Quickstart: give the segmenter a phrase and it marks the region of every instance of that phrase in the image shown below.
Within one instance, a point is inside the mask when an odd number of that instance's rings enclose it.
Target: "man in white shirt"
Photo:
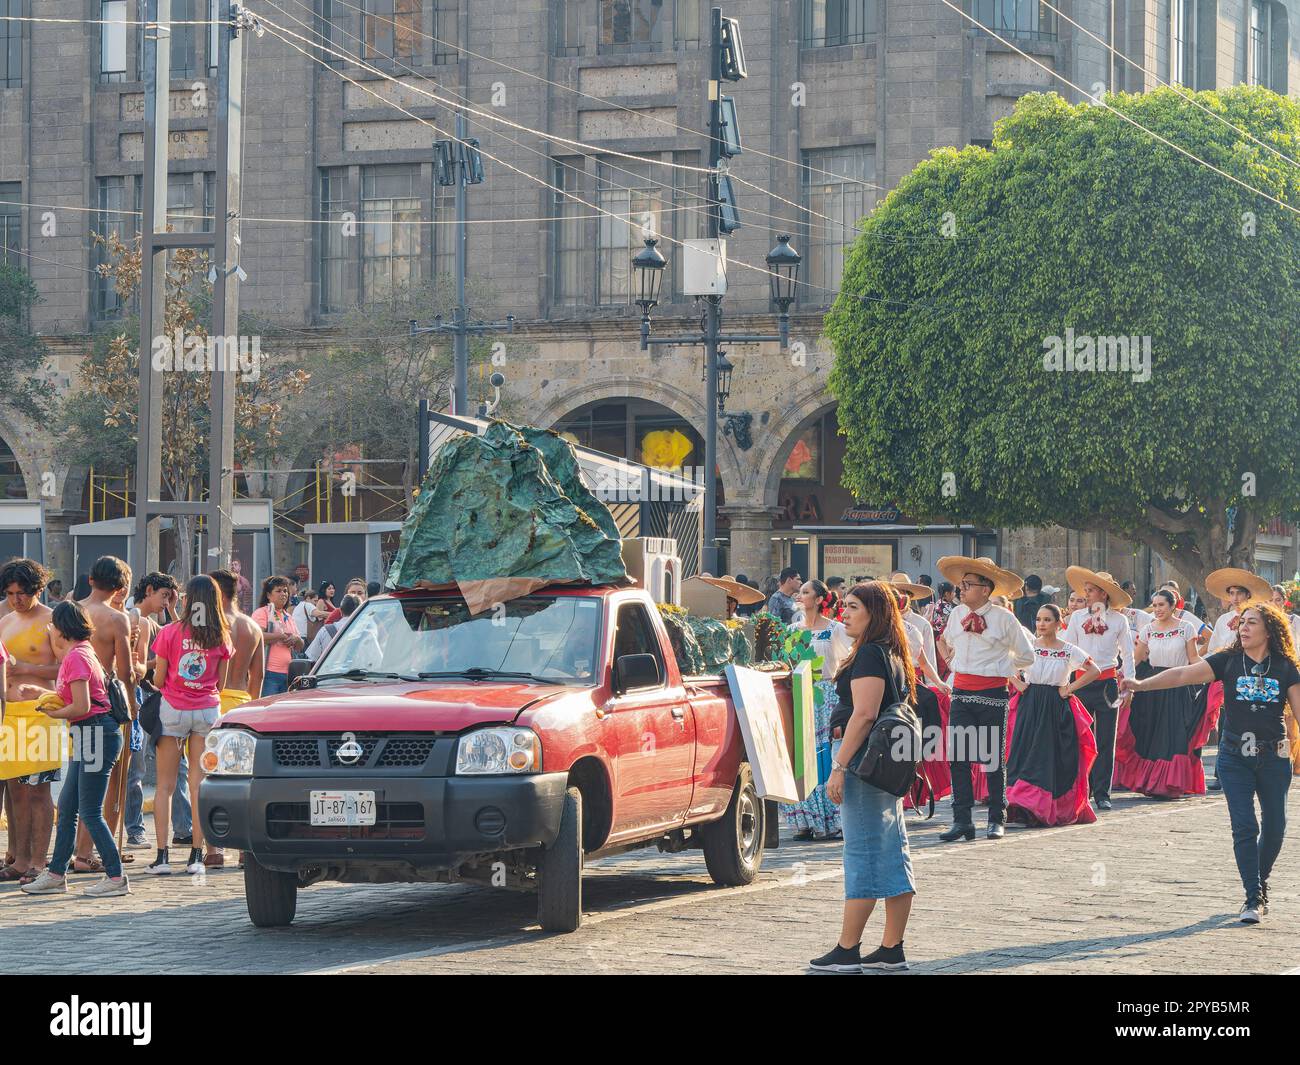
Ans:
[[[962,601],[952,612],[941,636],[940,649],[954,673],[949,726],[949,759],[952,771],[954,824],[939,837],[942,841],[971,840],[976,833],[972,820],[974,797],[972,772],[977,764],[988,776],[989,792],[988,837],[995,840],[1005,835],[1005,756],[1009,676],[1033,663],[1032,643],[1013,612],[990,602],[991,595],[1014,596],[1023,585],[1019,577],[985,558],[947,556],[937,563],[945,578],[962,588]]]
[[[949,690],[937,670],[936,645],[933,629],[920,614],[911,608],[912,601],[927,598],[934,590],[925,586],[912,583],[906,573],[898,572],[893,575],[890,582],[900,600],[900,611],[905,627],[914,635],[909,635],[909,643],[913,645],[917,669],[925,681],[945,691]],[[924,665],[914,649],[918,648],[925,653]]]
[[[1132,600],[1109,573],[1072,565],[1066,570],[1071,589],[1082,592],[1088,600],[1088,607],[1073,614],[1063,638],[1085,650],[1101,670],[1100,676],[1077,692],[1078,697],[1092,717],[1098,752],[1090,777],[1092,796],[1099,810],[1111,810],[1110,791],[1113,773],[1119,696],[1117,675],[1135,676],[1135,639],[1124,610]]]

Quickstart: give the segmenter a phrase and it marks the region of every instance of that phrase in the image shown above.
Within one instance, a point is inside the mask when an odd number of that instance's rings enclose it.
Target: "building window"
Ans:
[[[366,59],[375,58],[411,59],[421,55],[423,0],[361,0],[362,38],[364,42],[364,55]]]
[[[0,183],[0,264],[19,266],[21,247],[21,185],[17,183]]]
[[[347,188],[347,167],[323,169],[320,176],[320,218],[324,221],[316,227],[320,262],[320,286],[319,305],[322,313],[333,313],[356,305],[355,270],[349,268],[355,261],[357,242],[354,207]],[[353,224],[349,226],[345,213],[352,214]]]
[[[420,168],[417,164],[362,167],[361,173],[361,227],[362,247],[361,299],[363,304],[392,301],[405,295],[421,278],[421,233]]]
[[[603,212],[598,220],[596,304],[603,306],[629,304],[633,295],[630,274],[630,261],[647,236],[657,236],[665,232],[665,208],[671,206],[671,188],[665,189],[648,171],[658,168],[648,163],[640,164],[621,159],[597,164],[597,187],[596,206]],[[661,292],[661,302],[669,302],[669,293]]]
[[[190,173],[174,173],[168,175],[167,202],[167,221],[175,232],[185,233],[212,232],[215,210],[215,173],[209,172],[200,174]],[[196,181],[202,185],[202,209],[197,207]]]
[[[577,196],[586,200],[584,160],[579,158],[555,161],[553,183],[555,190],[552,197],[553,235],[552,303],[558,306],[579,306],[590,302],[587,292],[589,285],[584,263],[588,247],[584,231],[583,206],[569,196]]]
[[[803,156],[803,199],[809,214],[804,236],[808,288],[804,291],[806,300],[815,304],[830,304],[841,285],[845,251],[856,235],[856,225],[874,205],[875,154],[872,146],[858,146],[808,151]]]
[[[1252,0],[1250,10],[1249,51],[1247,66],[1247,83],[1272,88],[1271,68],[1273,45],[1272,5],[1265,0]]]
[[[455,187],[438,185],[436,191],[434,218],[438,224],[427,227],[432,233],[433,271],[435,276],[454,278],[457,231],[456,227],[450,223],[456,219],[455,204]]]
[[[803,0],[802,42],[805,47],[826,47],[862,43],[876,32],[876,0]]]
[[[558,56],[577,56],[582,54],[582,42],[583,28],[586,21],[585,13],[586,0],[556,0],[554,7],[554,27],[555,39],[554,54]]]
[[[1198,0],[1173,0],[1172,82],[1190,88],[1196,89],[1197,73],[1196,55],[1197,48]]]
[[[210,23],[208,30],[206,48],[207,53],[206,59],[209,76],[215,76],[218,67],[221,29],[218,23],[220,0],[208,0],[208,18]]]
[[[122,82],[126,80],[127,8],[126,0],[100,0],[100,82]]]
[[[21,81],[22,29],[23,23],[0,18],[0,88],[20,87]],[[24,0],[0,0],[0,16],[22,17]]]
[[[129,179],[119,176],[98,178],[96,184],[96,214],[93,221],[93,232],[106,238],[115,232],[124,243],[133,238],[136,232],[135,217],[127,213]],[[94,318],[109,319],[120,317],[124,311],[124,304],[116,291],[113,277],[97,276],[94,280],[93,303]],[[107,266],[112,261],[107,248],[99,243],[95,245],[95,267]],[[139,184],[132,182],[138,196]]]
[[[459,59],[459,4],[454,0],[434,0],[432,6],[433,30],[432,34],[433,62],[437,64],[456,63]]]
[[[661,51],[665,48],[667,16],[665,0],[599,0],[599,52],[606,54]]]
[[[974,7],[974,19],[996,36],[1043,40],[1055,40],[1057,36],[1055,11],[1039,0],[972,0]]]
[[[675,0],[674,9],[674,47],[678,50],[697,49],[701,47],[703,30],[702,25],[701,0]]]
[[[171,67],[171,77],[176,78],[192,78],[198,73],[196,42],[196,26],[192,24],[197,20],[196,10],[198,6],[194,0],[172,0],[171,7],[170,59]],[[177,23],[191,23],[185,26]]]

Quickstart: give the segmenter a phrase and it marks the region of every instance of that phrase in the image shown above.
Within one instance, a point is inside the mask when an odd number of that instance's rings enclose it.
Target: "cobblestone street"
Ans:
[[[0,889],[0,918],[11,971],[79,973],[101,970],[104,957],[120,973],[799,973],[807,959],[827,949],[837,933],[842,886],[839,845],[787,842],[766,856],[760,880],[744,890],[712,887],[698,853],[635,852],[589,865],[585,885],[585,924],[575,935],[547,936],[537,929],[533,897],[480,887],[427,885],[318,885],[300,892],[296,923],[287,930],[258,931],[247,921],[240,872],[231,868],[202,877],[135,878],[127,899],[91,901],[76,896],[92,877],[74,877],[68,897],[31,900],[9,884]],[[1273,876],[1272,912],[1258,928],[1238,925],[1239,890],[1223,799],[1211,796],[1166,803],[1124,796],[1097,825],[1040,830],[1012,827],[1002,842],[937,843],[946,822],[946,802],[932,821],[909,823],[919,890],[906,942],[913,973],[1282,973],[1300,968],[1300,850],[1289,840]],[[874,915],[866,939],[878,933],[880,916]]]

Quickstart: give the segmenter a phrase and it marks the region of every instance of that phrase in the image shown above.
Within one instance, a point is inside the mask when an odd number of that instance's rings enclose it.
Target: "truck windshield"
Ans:
[[[319,675],[344,673],[353,670],[402,674],[468,675],[485,679],[501,674],[575,684],[593,684],[602,601],[590,598],[529,596],[506,602],[472,618],[464,600],[449,597],[435,600],[379,599],[367,601],[331,648],[323,655],[314,673]]]

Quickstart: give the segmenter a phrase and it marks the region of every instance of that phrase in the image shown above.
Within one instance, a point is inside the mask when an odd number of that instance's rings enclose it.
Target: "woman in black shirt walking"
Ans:
[[[1268,911],[1268,879],[1284,840],[1287,793],[1292,777],[1284,717],[1288,704],[1294,714],[1300,711],[1300,670],[1288,618],[1272,604],[1256,602],[1242,609],[1234,645],[1193,664],[1168,670],[1140,681],[1125,677],[1121,690],[1132,693],[1222,680],[1224,697],[1217,768],[1231,820],[1235,858],[1247,897],[1241,912],[1242,923],[1256,924]],[[1258,797],[1259,821],[1254,806]]]

